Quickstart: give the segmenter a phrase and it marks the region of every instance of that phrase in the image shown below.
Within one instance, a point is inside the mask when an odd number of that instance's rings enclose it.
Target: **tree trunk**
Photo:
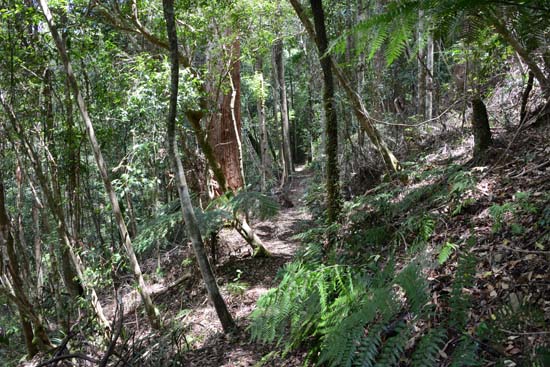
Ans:
[[[423,117],[426,118],[426,104],[427,96],[426,92],[427,82],[426,57],[426,51],[424,47],[420,47],[418,54],[418,100],[417,113]],[[419,18],[417,34],[418,42],[421,46],[423,41],[425,29],[424,24],[424,11],[420,9],[419,14]]]
[[[522,99],[520,113],[520,123],[521,125],[524,121],[527,115],[527,105],[529,97],[530,94],[533,87],[533,83],[534,75],[532,71],[528,71],[528,79],[526,87],[522,95]]]
[[[268,152],[268,138],[265,111],[265,88],[263,72],[263,61],[261,56],[257,56],[255,68],[259,79],[259,89],[257,99],[257,107],[260,130],[260,151],[262,172],[261,175],[261,191],[264,192],[267,190],[267,178],[271,176],[271,161]]]
[[[231,86],[230,91],[223,94],[217,102],[220,111],[213,113],[208,124],[208,143],[212,148],[215,159],[218,163],[225,178],[225,185],[219,182],[220,186],[220,193],[224,192],[226,189],[235,190],[244,186],[244,178],[242,174],[242,156],[240,152],[241,133],[240,82],[240,63],[239,59],[240,49],[239,41],[237,40],[230,46],[229,55],[229,79]],[[215,174],[216,181],[219,181],[217,175]]]
[[[426,120],[431,120],[433,116],[433,106],[434,84],[433,76],[434,70],[434,47],[433,32],[430,30],[428,30],[428,36],[426,48],[426,90],[425,111],[424,115]]]
[[[483,159],[483,154],[492,143],[492,139],[486,107],[481,98],[475,97],[472,101],[472,107],[473,111],[472,116],[472,125],[474,137],[474,159]]]
[[[34,256],[36,276],[36,298],[41,300],[42,294],[42,290],[44,283],[44,273],[42,261],[42,244],[41,237],[40,214],[40,210],[42,209],[37,201],[33,200],[32,214],[33,224],[33,240]]]
[[[174,171],[177,177],[178,190],[183,216],[204,281],[211,301],[215,308],[223,328],[226,333],[231,331],[235,328],[235,324],[220,293],[206,253],[205,248],[198,226],[191,202],[182,163],[177,152],[177,146],[175,130],[175,122],[177,110],[177,99],[179,79],[179,70],[177,37],[173,4],[173,0],[163,0],[163,7],[170,47],[171,72],[170,99],[169,113],[167,120],[167,138],[169,146],[169,151]]]
[[[327,157],[326,168],[326,179],[327,201],[328,219],[329,223],[333,223],[337,221],[340,211],[339,173],[337,157],[338,151],[338,124],[335,107],[334,98],[334,85],[331,65],[330,56],[326,55],[328,44],[327,36],[325,26],[325,17],[321,0],[310,0],[318,43],[317,44],[324,83],[323,100],[326,119],[325,127],[326,135],[326,144],[325,149]]]
[[[288,184],[289,177],[293,170],[292,154],[290,144],[290,131],[288,115],[288,107],[286,89],[284,64],[283,59],[283,44],[281,39],[278,39],[274,42],[272,51],[273,55],[273,64],[275,80],[275,88],[278,92],[278,96],[280,109],[280,113],[282,149],[283,167],[282,185]]]
[[[88,137],[90,141],[96,162],[102,179],[113,209],[113,213],[115,217],[125,250],[128,256],[131,269],[135,279],[138,284],[138,291],[141,297],[147,314],[152,327],[158,329],[161,327],[160,318],[157,311],[152,302],[138,262],[136,257],[128,231],[120,209],[119,203],[107,173],[107,168],[97,140],[92,122],[88,114],[87,107],[79,89],[77,81],[72,69],[64,44],[58,32],[47,4],[47,0],[40,0],[40,4],[44,15],[53,38],[64,65],[73,93],[74,97],[77,102],[81,116],[85,124]]]

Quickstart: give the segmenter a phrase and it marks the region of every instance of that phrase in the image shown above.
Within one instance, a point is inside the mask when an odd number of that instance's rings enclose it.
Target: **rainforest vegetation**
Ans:
[[[541,0],[0,0],[0,366],[226,366],[550,366],[550,2]]]

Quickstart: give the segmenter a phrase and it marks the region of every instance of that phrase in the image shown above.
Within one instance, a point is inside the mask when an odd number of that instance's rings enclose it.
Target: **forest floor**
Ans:
[[[433,306],[444,314],[448,306],[444,301],[452,286],[460,254],[468,236],[475,234],[479,240],[467,250],[477,258],[471,286],[464,291],[471,295],[467,332],[472,334],[484,324],[500,335],[495,341],[478,341],[486,359],[492,366],[500,357],[510,361],[509,366],[520,366],[523,359],[542,346],[550,345],[550,267],[550,166],[549,127],[547,122],[539,126],[528,126],[520,131],[494,129],[495,143],[489,152],[485,163],[471,161],[472,141],[457,130],[455,136],[442,136],[426,145],[417,147],[414,167],[407,184],[398,180],[362,189],[372,196],[378,191],[393,190],[405,209],[394,217],[395,226],[406,224],[409,218],[422,218],[426,213],[435,218],[435,229],[423,254],[432,260],[433,265],[425,269]],[[239,326],[239,331],[228,336],[223,333],[214,309],[209,303],[189,245],[181,244],[144,262],[143,267],[155,303],[163,316],[165,326],[160,333],[150,329],[130,277],[123,279],[118,291],[124,305],[124,332],[118,358],[125,360],[132,366],[161,366],[218,367],[302,366],[308,352],[303,349],[282,355],[281,350],[268,345],[252,342],[248,331],[249,317],[261,295],[278,285],[277,274],[282,267],[293,260],[301,245],[296,235],[317,225],[306,207],[304,196],[308,187],[319,184],[311,171],[300,169],[293,175],[288,195],[294,206],[281,209],[277,216],[260,222],[253,222],[252,226],[273,256],[266,258],[252,257],[250,248],[235,231],[224,229],[219,236],[214,271],[230,312]],[[452,195],[456,182],[448,181],[447,170],[450,165],[458,165],[470,183],[459,198]],[[450,340],[440,352],[441,366],[448,366],[448,356],[455,349],[460,333],[450,331]],[[102,294],[102,301],[108,318],[112,320],[117,310],[113,295]],[[444,264],[438,264],[438,256],[444,243],[458,244]],[[397,265],[405,265],[412,258],[405,245],[396,255]],[[421,329],[411,337],[412,342],[426,330]],[[368,212],[369,207],[358,207],[359,211]],[[443,192],[442,200],[433,200]]]
[[[237,332],[231,335],[224,334],[214,309],[209,302],[198,271],[191,261],[181,263],[183,259],[192,259],[193,255],[189,246],[178,246],[156,258],[146,259],[143,269],[145,274],[156,274],[148,279],[149,289],[166,322],[167,328],[160,334],[151,331],[140,307],[140,300],[137,291],[131,287],[131,278],[118,292],[124,306],[124,327],[133,336],[127,351],[129,360],[148,366],[233,367],[263,365],[260,360],[272,351],[268,346],[251,342],[247,329],[249,315],[254,309],[259,297],[277,284],[276,276],[281,267],[292,261],[300,243],[294,236],[311,226],[312,219],[303,202],[303,197],[311,179],[311,172],[301,165],[291,177],[291,183],[287,193],[293,207],[282,206],[276,216],[265,220],[252,222],[252,226],[270,253],[271,257],[253,257],[251,248],[236,231],[226,228],[219,233],[216,254],[216,262],[213,266],[224,299],[239,328]],[[269,365],[285,366],[300,365],[300,355],[286,356],[284,363],[271,353]],[[112,296],[107,299],[106,315],[111,320],[117,311],[116,302]],[[159,263],[162,271],[154,273]],[[150,352],[142,354],[145,348]]]
[[[212,306],[203,301],[203,306],[192,310],[185,321],[190,327],[189,333],[196,338],[198,348],[182,354],[182,365],[192,367],[240,367],[262,365],[261,359],[269,354],[269,365],[282,366],[302,365],[300,355],[287,356],[284,362],[272,354],[270,347],[249,341],[250,335],[246,329],[249,315],[254,309],[258,298],[271,288],[277,286],[276,276],[281,267],[292,261],[300,243],[294,236],[308,228],[312,223],[312,219],[304,204],[303,198],[312,174],[302,167],[298,167],[292,178],[287,197],[293,204],[291,208],[283,206],[276,217],[252,224],[254,229],[272,256],[265,258],[256,258],[251,256],[250,249],[243,240],[235,231],[224,229],[220,235],[220,245],[224,253],[220,259],[216,271],[227,304],[240,329],[235,335],[228,336],[223,334],[219,322]]]

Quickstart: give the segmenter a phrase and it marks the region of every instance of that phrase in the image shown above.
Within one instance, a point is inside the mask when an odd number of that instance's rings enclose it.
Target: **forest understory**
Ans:
[[[476,259],[462,291],[470,297],[462,330],[449,329],[447,342],[438,349],[439,365],[448,365],[464,333],[470,337],[487,366],[505,360],[506,366],[523,365],[521,361],[549,343],[550,297],[549,268],[550,205],[549,126],[547,121],[511,129],[495,130],[495,143],[489,154],[492,164],[480,164],[471,160],[472,141],[456,130],[414,146],[414,162],[422,162],[407,171],[407,184],[398,178],[369,187],[351,200],[339,235],[342,241],[347,240],[357,231],[368,231],[381,214],[368,204],[372,197],[396,189],[400,192],[392,199],[403,207],[392,220],[394,230],[404,226],[402,247],[391,249],[396,268],[402,269],[420,257],[424,265],[422,276],[426,278],[430,304],[438,314],[432,320],[417,324],[410,335],[399,365],[407,366],[419,340],[428,328],[446,327],[450,310],[449,296],[453,291],[458,263],[465,254]],[[314,172],[303,167],[292,175],[288,198],[295,206],[282,209],[275,217],[254,223],[253,227],[273,256],[257,259],[233,230],[225,229],[219,234],[215,270],[224,297],[240,328],[232,334],[224,334],[199,278],[195,277],[196,265],[182,266],[182,260],[191,257],[189,246],[180,245],[143,262],[144,273],[151,274],[151,295],[165,316],[165,329],[160,334],[149,327],[136,291],[132,291],[131,278],[119,279],[118,294],[124,306],[123,317],[112,295],[104,294],[100,297],[109,318],[121,319],[124,333],[116,347],[116,354],[132,366],[244,366],[303,366],[310,357],[307,345],[287,352],[283,345],[266,344],[250,340],[250,316],[259,298],[281,280],[280,270],[292,261],[297,251],[302,257],[309,244],[299,239],[316,223],[311,216],[316,189]],[[353,248],[351,256],[361,258],[389,251],[367,235],[360,247]],[[75,334],[69,342],[76,348],[81,345],[83,353],[100,356],[102,350],[91,350],[81,344],[88,336]],[[25,362],[24,366],[38,366],[49,358],[39,354],[34,361]],[[68,353],[66,344],[51,357]],[[425,244],[416,243],[416,235],[426,236]],[[476,242],[468,243],[471,233],[476,233]],[[477,335],[481,327],[491,335]],[[77,365],[94,365],[82,360]],[[161,273],[155,272],[159,260]],[[351,251],[343,246],[342,251]]]
[[[550,366],[550,2],[543,0],[388,0],[285,0],[191,1],[159,0],[0,0],[0,367],[265,367],[383,367]]]

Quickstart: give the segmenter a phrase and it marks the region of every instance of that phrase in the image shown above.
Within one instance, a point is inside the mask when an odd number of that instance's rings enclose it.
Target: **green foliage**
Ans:
[[[236,272],[237,274],[235,278],[234,278],[232,282],[228,283],[226,287],[229,293],[233,294],[234,295],[243,295],[245,291],[249,288],[249,284],[245,282],[240,280],[240,279],[242,275],[242,271],[238,268]]]
[[[376,365],[394,365],[402,355],[410,334],[410,326],[401,319],[404,308],[416,316],[421,315],[428,298],[425,281],[420,274],[420,268],[413,263],[398,273],[394,273],[392,265],[372,276],[365,268],[339,265],[328,266],[324,265],[313,266],[299,262],[286,266],[279,288],[271,290],[259,300],[258,307],[252,314],[251,334],[253,339],[268,342],[285,343],[288,349],[306,341],[310,335],[315,335],[319,340],[317,347],[312,349],[311,356],[319,351],[319,363],[326,363],[331,366],[343,366],[368,365],[376,360]],[[382,342],[382,335],[388,332],[389,327],[396,335]],[[404,294],[397,291],[396,284],[403,290]]]
[[[446,242],[442,247],[440,250],[438,257],[438,261],[440,265],[444,264],[458,247],[457,245],[451,242]]]
[[[435,328],[428,331],[427,335],[424,335],[416,347],[415,351],[412,356],[412,364],[415,366],[436,366],[437,360],[439,355],[439,351],[447,339],[446,330],[439,328]]]
[[[470,296],[463,291],[473,283],[473,277],[475,273],[476,259],[472,254],[464,253],[460,256],[455,274],[455,278],[451,290],[449,304],[452,314],[450,320],[450,326],[458,330],[463,330],[468,320],[470,303]]]
[[[163,247],[168,244],[170,235],[182,222],[182,216],[177,202],[175,201],[161,207],[153,218],[141,226],[138,236],[134,239],[133,243],[136,253],[143,253],[150,250],[157,245]]]
[[[278,212],[280,208],[279,204],[274,199],[259,192],[249,191],[240,191],[235,195],[229,192],[224,195],[219,197],[210,203],[206,211],[216,208],[227,212],[234,216],[235,216],[239,213],[244,213],[263,220],[275,216]]]
[[[479,360],[478,354],[479,346],[469,335],[464,335],[460,338],[459,342],[454,351],[451,358],[452,362],[450,366],[454,367],[481,366],[483,364]]]
[[[493,232],[499,232],[504,229],[508,224],[513,234],[517,235],[521,234],[526,230],[519,223],[507,221],[507,214],[512,218],[518,219],[521,214],[536,214],[538,211],[537,207],[530,201],[530,193],[526,192],[516,192],[513,202],[507,202],[500,205],[494,203],[489,209],[489,213],[493,220],[493,227],[492,225]]]

